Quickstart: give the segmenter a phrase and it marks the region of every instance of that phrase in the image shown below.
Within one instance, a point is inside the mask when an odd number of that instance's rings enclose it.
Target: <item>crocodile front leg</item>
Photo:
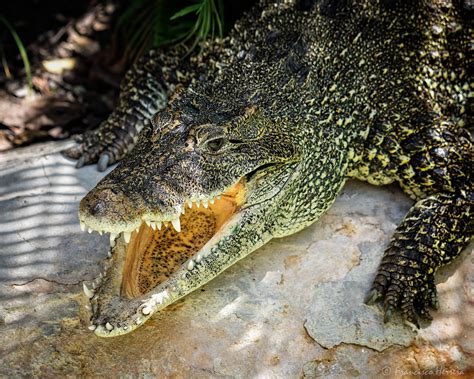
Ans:
[[[426,319],[431,319],[429,308],[437,309],[438,303],[436,287],[434,283],[434,275],[437,269],[450,262],[459,255],[465,245],[469,240],[473,232],[474,193],[462,191],[461,193],[443,193],[435,194],[417,202],[412,208],[397,229],[384,255],[371,290],[366,300],[369,305],[383,298],[385,314],[385,321],[389,321],[394,311],[399,308],[406,323],[419,327],[417,314]]]
[[[396,125],[380,125],[373,128],[369,136],[365,147],[358,157],[349,175],[376,184],[385,184],[395,181],[413,198],[417,201],[396,230],[385,252],[373,285],[365,301],[370,304],[382,300],[385,311],[385,322],[390,319],[395,310],[400,310],[407,323],[418,326],[417,315],[430,319],[429,308],[437,308],[438,303],[434,281],[434,275],[437,269],[450,262],[457,257],[474,234],[474,187],[472,177],[473,147],[471,137],[467,131],[445,119],[433,119],[426,115],[417,119],[422,121],[407,133],[405,128],[400,128]]]

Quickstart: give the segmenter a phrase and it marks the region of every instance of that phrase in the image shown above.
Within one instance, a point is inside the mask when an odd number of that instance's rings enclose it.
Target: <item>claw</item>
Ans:
[[[98,163],[97,162],[97,167],[98,171],[102,172],[106,170],[108,166],[110,160],[110,156],[108,153],[104,152],[100,157]]]
[[[80,168],[84,166],[85,162],[85,157],[86,156],[82,155],[77,162],[75,167],[78,168]]]
[[[418,323],[416,320],[415,323],[412,322],[408,320],[404,320],[404,324],[408,326],[415,332],[420,328]]]
[[[420,327],[417,316],[416,316],[414,311],[413,308],[410,308],[403,312],[402,311],[402,315],[404,320],[404,324],[409,326],[414,330],[419,329]]]
[[[74,141],[78,143],[82,143],[84,140],[84,135],[82,134],[77,134],[73,136]]]
[[[386,307],[384,315],[384,323],[386,323],[390,321],[393,315],[393,313],[394,307],[390,305]]]
[[[382,296],[382,294],[378,291],[376,289],[372,289],[368,294],[364,300],[365,304],[370,305],[371,305],[375,304],[377,300],[379,300]]]

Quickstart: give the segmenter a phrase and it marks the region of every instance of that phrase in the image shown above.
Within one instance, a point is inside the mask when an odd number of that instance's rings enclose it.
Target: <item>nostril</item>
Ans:
[[[119,195],[120,193],[120,191],[114,188],[110,188],[109,191],[113,193],[115,195]]]
[[[98,186],[89,192],[81,201],[79,208],[79,213],[81,220],[98,229],[106,230],[110,224],[127,220],[135,220],[140,204],[127,196],[120,188],[114,189],[104,186]]]
[[[93,215],[99,215],[103,213],[105,209],[105,205],[103,201],[102,200],[98,200],[90,209],[90,213]]]

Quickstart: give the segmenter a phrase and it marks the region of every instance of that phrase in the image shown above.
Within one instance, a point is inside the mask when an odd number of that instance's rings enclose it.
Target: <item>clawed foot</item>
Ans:
[[[80,168],[86,165],[92,164],[98,162],[97,167],[99,171],[104,171],[108,166],[110,161],[110,157],[109,153],[105,151],[101,153],[103,149],[102,146],[88,143],[91,139],[88,135],[81,135],[79,136],[75,136],[74,139],[77,143],[77,145],[70,148],[62,151],[62,154],[70,158],[77,159],[76,168]]]
[[[439,305],[433,274],[422,274],[419,270],[408,265],[404,266],[405,261],[390,263],[383,263],[365,300],[366,304],[370,305],[382,301],[384,309],[384,322],[390,321],[395,311],[400,311],[405,323],[413,328],[419,328],[419,318],[427,320],[432,320],[429,309],[438,309]]]
[[[97,167],[98,171],[105,171],[108,167],[122,158],[134,145],[137,132],[134,128],[131,133],[124,130],[118,127],[106,127],[112,124],[113,118],[106,121],[107,125],[96,130],[86,132],[82,135],[75,137],[77,145],[63,151],[63,155],[77,160],[76,168],[80,168],[86,165],[92,164],[97,162]]]

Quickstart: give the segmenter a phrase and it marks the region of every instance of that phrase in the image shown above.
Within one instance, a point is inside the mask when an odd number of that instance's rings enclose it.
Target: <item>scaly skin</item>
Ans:
[[[208,61],[212,60],[216,49],[219,45],[220,41],[205,43],[205,53],[185,57],[186,49],[181,45],[165,51],[159,50],[152,50],[138,60],[135,64],[127,73],[123,81],[117,106],[114,112],[97,129],[75,137],[79,144],[62,152],[66,156],[78,160],[76,167],[78,168],[98,161],[98,170],[103,171],[109,166],[123,158],[136,144],[138,135],[149,120],[156,112],[165,108],[170,97],[181,88],[188,85],[194,80],[200,76],[206,77],[216,70],[209,71],[207,66],[211,66]]]
[[[437,305],[436,290],[433,280],[435,271],[456,257],[473,235],[473,147],[470,135],[463,127],[471,121],[472,84],[468,83],[467,68],[472,62],[468,46],[472,41],[472,22],[463,17],[458,6],[447,1],[366,1],[302,1],[277,4],[263,2],[236,24],[230,36],[216,45],[211,55],[204,48],[199,67],[200,76],[193,65],[187,65],[183,76],[192,78],[173,94],[173,100],[144,127],[134,150],[80,202],[80,221],[92,229],[122,235],[114,240],[111,267],[95,293],[87,290],[93,309],[91,329],[101,336],[114,336],[131,331],[157,311],[209,281],[225,269],[273,238],[287,236],[313,223],[330,207],[348,177],[355,177],[377,185],[398,182],[404,191],[417,201],[396,231],[386,251],[367,301],[383,300],[387,321],[395,310],[400,310],[406,323],[417,326],[419,316],[429,318],[429,308]],[[141,296],[130,300],[120,291],[128,234],[140,226],[140,234],[133,234],[131,244],[136,244],[143,232],[142,221],[177,221],[187,201],[210,199],[228,192],[237,183],[246,190],[238,192],[237,211],[198,253],[183,264],[171,277]],[[98,160],[94,148],[82,145],[82,153]],[[112,150],[113,141],[105,143],[103,151]],[[116,153],[110,162],[122,156]]]

